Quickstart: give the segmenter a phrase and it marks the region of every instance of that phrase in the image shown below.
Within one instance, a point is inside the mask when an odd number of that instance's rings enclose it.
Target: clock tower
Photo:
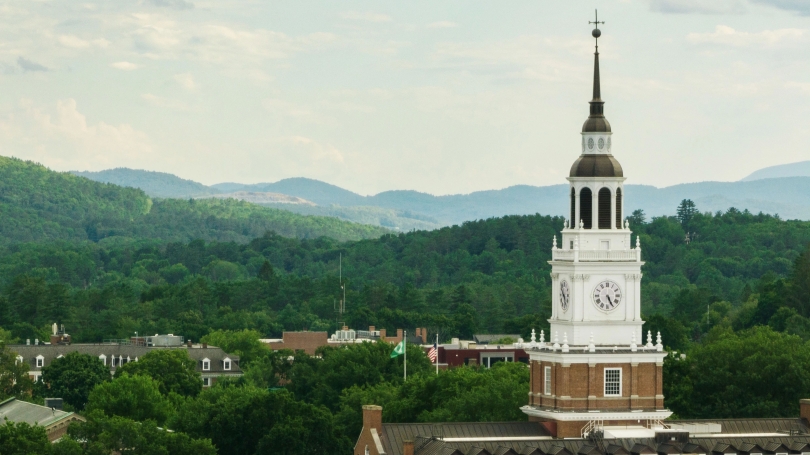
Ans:
[[[533,420],[542,422],[557,437],[581,437],[599,428],[607,434],[613,429],[631,426],[650,428],[672,414],[663,406],[662,383],[662,366],[665,355],[659,334],[654,345],[651,333],[647,332],[647,344],[643,342],[643,323],[640,313],[641,300],[642,256],[638,238],[632,245],[630,225],[624,219],[624,177],[622,167],[613,155],[611,127],[604,114],[604,102],[601,98],[598,43],[601,31],[596,27],[592,34],[597,41],[594,57],[593,92],[589,115],[581,131],[581,154],[572,165],[568,179],[570,212],[558,245],[556,235],[551,249],[552,309],[548,342],[543,332],[538,343],[534,335],[529,347],[531,372],[529,404],[522,409]]]

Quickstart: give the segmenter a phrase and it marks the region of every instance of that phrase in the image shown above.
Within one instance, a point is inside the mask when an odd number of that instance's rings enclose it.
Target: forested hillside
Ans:
[[[313,238],[329,236],[342,240],[353,240],[378,236],[387,231],[382,228],[362,225],[327,217],[303,216],[286,211],[267,208],[232,200],[152,200],[141,190],[96,182],[66,173],[53,172],[40,165],[0,156],[0,244],[57,240],[118,242],[139,239],[150,239],[168,241],[189,241],[198,238],[208,240],[246,242],[269,231],[285,236],[301,238]]]

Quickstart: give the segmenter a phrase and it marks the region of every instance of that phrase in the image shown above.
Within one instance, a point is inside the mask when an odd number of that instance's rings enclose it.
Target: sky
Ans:
[[[440,195],[501,188],[521,184],[541,186],[563,183],[580,151],[580,132],[588,113],[593,70],[592,19],[599,8],[602,88],[606,116],[613,127],[613,152],[624,168],[627,183],[663,186],[696,181],[735,181],[762,167],[810,159],[810,0],[614,0],[406,1],[131,0],[75,1],[0,1],[0,155],[35,161],[60,171],[126,167],[166,172],[207,184],[223,182],[259,183],[294,177],[316,178],[365,195],[402,188]]]

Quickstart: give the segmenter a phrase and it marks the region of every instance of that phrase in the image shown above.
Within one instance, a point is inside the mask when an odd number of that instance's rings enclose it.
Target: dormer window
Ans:
[[[223,362],[223,369],[226,371],[230,371],[231,369],[231,363],[232,363],[230,358],[225,358]]]
[[[102,354],[99,357],[99,358],[102,362],[104,366],[107,366],[107,359],[106,355]]]
[[[41,355],[40,355],[36,357],[36,367],[40,368],[44,366],[44,357]]]
[[[23,363],[23,357],[18,355],[16,358],[15,364],[18,364]]]
[[[210,359],[206,358],[202,360],[202,370],[205,371],[209,371],[210,369]]]
[[[117,367],[117,359],[115,355],[113,355],[111,359],[111,365],[113,368]]]

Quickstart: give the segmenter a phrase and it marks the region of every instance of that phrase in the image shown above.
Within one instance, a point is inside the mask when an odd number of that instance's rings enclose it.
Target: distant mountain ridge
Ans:
[[[224,183],[204,187],[216,192],[217,196],[249,200],[239,194],[256,193],[275,193],[312,202],[316,205],[253,201],[260,204],[304,214],[330,216],[366,224],[373,224],[402,231],[413,229],[431,229],[485,218],[538,213],[552,215],[568,216],[567,184],[544,186],[518,185],[498,190],[479,191],[468,194],[437,196],[410,190],[387,191],[371,196],[364,196],[331,184],[308,178],[288,178],[277,182],[252,184]],[[628,216],[634,209],[643,209],[648,217],[674,214],[677,205],[684,199],[692,199],[701,211],[725,211],[730,207],[757,213],[777,214],[786,219],[810,219],[810,176],[755,179],[737,182],[703,182],[683,184],[662,188],[645,185],[626,185],[625,206]],[[148,186],[140,186],[148,195],[156,194]],[[202,193],[191,197],[200,198],[213,193]]]
[[[772,178],[795,177],[810,177],[810,159],[809,161],[805,161],[767,167],[756,171],[740,180],[742,181],[749,181]]]
[[[160,172],[125,168],[116,168],[96,172],[86,171],[70,171],[71,174],[87,178],[95,181],[114,184],[125,187],[138,188],[144,190],[149,196],[165,198],[179,198],[220,193],[220,191],[197,182],[184,179],[172,174]]]

